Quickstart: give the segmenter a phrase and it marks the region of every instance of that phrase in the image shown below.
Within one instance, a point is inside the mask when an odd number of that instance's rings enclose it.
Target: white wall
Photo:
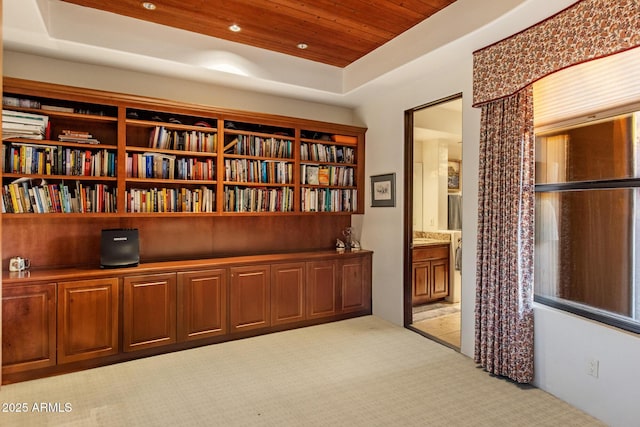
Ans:
[[[632,334],[541,305],[535,305],[535,384],[539,387],[613,426],[640,426],[640,405],[638,401],[640,394],[640,339],[637,334]],[[586,374],[587,363],[591,360],[597,360],[599,364],[598,379]]]
[[[462,275],[462,353],[472,357],[474,346],[475,263],[477,234],[478,146],[480,131],[480,111],[472,106],[472,52],[529,26],[573,3],[569,1],[562,4],[543,0],[529,0],[522,6],[488,26],[419,59],[422,69],[420,74],[400,85],[385,87],[384,82],[364,98],[358,112],[369,129],[367,133],[367,176],[391,171],[403,177],[403,111],[461,92],[463,96],[463,185],[465,193],[463,200],[463,234],[465,238]],[[636,334],[625,333],[572,315],[535,305],[535,385],[561,398],[612,426],[640,425],[640,405],[637,400],[640,377],[640,337]],[[374,251],[373,278],[374,314],[401,325],[403,321],[402,232],[404,193],[401,184],[397,191],[398,199],[395,208],[371,208],[368,200],[363,222],[362,245]],[[585,370],[588,359],[599,359],[599,379],[588,376]]]
[[[458,93],[463,93],[463,150],[464,166],[463,179],[477,176],[478,154],[477,136],[479,132],[479,111],[471,107],[472,93],[472,57],[470,53],[450,56],[445,51],[434,53],[432,61],[426,61],[421,79],[409,81],[406,85],[391,88],[368,99],[358,111],[362,120],[368,125],[366,161],[367,176],[393,172],[397,173],[397,199],[395,208],[370,208],[370,194],[367,195],[363,225],[362,246],[374,249],[373,277],[374,313],[399,325],[403,324],[403,279],[402,275],[404,190],[402,181],[404,156],[404,111]],[[462,352],[468,355],[473,354],[473,328],[474,280],[467,280],[462,287]],[[466,214],[467,221],[463,225],[466,245],[463,254],[463,277],[474,278],[475,250],[473,243],[476,239],[475,215]],[[463,212],[476,212],[476,202],[474,197],[463,198]],[[477,194],[477,182],[465,180],[463,185],[467,194]],[[450,49],[456,50],[455,42]]]
[[[59,60],[40,56],[4,50],[3,76],[5,76],[131,94],[213,106],[224,108],[289,116],[308,119],[360,126],[364,124],[353,115],[353,109],[242,90],[194,81],[179,80],[169,77],[113,68]]]

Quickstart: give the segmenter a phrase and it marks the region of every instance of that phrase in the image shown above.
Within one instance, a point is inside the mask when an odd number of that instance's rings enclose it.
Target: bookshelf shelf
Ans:
[[[12,138],[3,141],[3,143],[8,144],[12,143],[17,144],[27,144],[35,146],[47,146],[52,147],[56,146],[74,148],[79,148],[89,150],[117,150],[117,145],[99,144],[77,143],[52,140],[40,140],[25,138]]]
[[[117,212],[109,212],[107,213],[103,212],[67,213],[50,212],[46,213],[3,213],[3,218],[12,220],[10,221],[27,219],[25,220],[41,219],[45,217],[49,219],[85,219],[111,218],[111,219],[122,216],[122,214]]]
[[[26,112],[45,115],[57,118],[65,118],[82,121],[95,122],[109,122],[114,123],[118,121],[117,117],[113,116],[90,114],[67,112],[63,112],[51,110],[32,108],[25,108],[3,105],[3,109]]]
[[[113,177],[101,176],[93,176],[71,175],[56,175],[34,174],[3,173],[3,178],[11,179],[15,180],[16,179],[25,178],[31,180],[60,181],[87,181],[110,182],[116,182],[117,178]]]
[[[206,152],[190,151],[182,150],[160,149],[156,149],[140,147],[132,147],[130,146],[125,148],[127,152],[145,153],[149,152],[163,154],[174,155],[182,157],[200,157],[205,158],[209,157],[212,158],[217,156],[218,154],[214,152]]]
[[[163,185],[174,184],[182,186],[205,185],[214,185],[218,182],[214,180],[202,180],[192,179],[188,180],[184,179],[167,179],[145,178],[137,178],[129,177],[124,180],[128,183],[144,184],[148,184],[152,185],[159,184]]]
[[[200,126],[194,125],[180,124],[168,122],[151,121],[134,119],[127,119],[126,122],[127,126],[140,127],[150,129],[159,126],[166,127],[164,128],[181,131],[191,131],[211,133],[216,133],[218,128],[214,127]]]
[[[250,187],[294,187],[294,183],[270,183],[254,182],[232,181],[224,181],[224,185],[227,186]]]

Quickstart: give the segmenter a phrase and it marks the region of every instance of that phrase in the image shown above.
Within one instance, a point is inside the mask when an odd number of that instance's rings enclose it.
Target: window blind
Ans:
[[[596,121],[605,110],[606,116],[629,111],[636,106],[640,107],[640,47],[611,56],[577,65],[552,74],[534,83],[533,87],[534,105],[534,126],[538,132],[549,126],[569,125],[581,122],[588,118]]]

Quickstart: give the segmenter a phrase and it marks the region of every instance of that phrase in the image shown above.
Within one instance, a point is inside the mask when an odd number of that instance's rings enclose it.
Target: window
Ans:
[[[590,120],[564,128],[549,128],[536,134],[536,183],[535,300],[612,325],[640,333],[640,110],[608,117]]]

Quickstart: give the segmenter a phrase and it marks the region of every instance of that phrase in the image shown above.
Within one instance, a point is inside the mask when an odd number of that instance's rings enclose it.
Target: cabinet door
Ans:
[[[235,267],[230,269],[231,274],[230,297],[230,326],[232,332],[256,329],[270,326],[270,266],[257,266]]]
[[[64,282],[58,283],[58,320],[57,329],[58,351],[57,355],[58,363],[72,362],[116,354],[119,352],[118,319],[119,305],[119,287],[117,278],[105,278],[88,280]]]
[[[431,266],[430,262],[414,262],[412,265],[412,286],[413,290],[412,301],[412,305],[415,306],[426,303],[430,300]]]
[[[304,307],[305,297],[304,293],[305,287],[305,262],[296,263],[276,264],[271,266],[272,282],[272,296],[271,303],[272,325],[284,324],[304,320],[305,318],[305,312]]]
[[[192,340],[222,335],[228,333],[227,304],[228,275],[226,269],[214,269],[205,271],[187,272],[181,272],[177,274],[178,286],[178,340],[183,341]]]
[[[341,312],[355,312],[370,309],[371,305],[370,287],[368,285],[368,264],[367,259],[361,257],[344,259],[340,262],[341,304]]]
[[[18,372],[56,365],[56,286],[54,282],[50,284],[7,286],[3,288],[2,303],[2,373],[8,373]]]
[[[176,342],[176,273],[171,273],[124,277],[123,314],[123,350],[127,352],[160,346]]]
[[[336,285],[337,261],[332,260],[326,261],[317,261],[307,262],[307,318],[310,319],[331,316],[337,314],[337,298]]]
[[[449,293],[449,264],[448,259],[441,259],[437,260],[431,261],[431,282],[430,291],[431,299],[439,299],[447,297]]]

